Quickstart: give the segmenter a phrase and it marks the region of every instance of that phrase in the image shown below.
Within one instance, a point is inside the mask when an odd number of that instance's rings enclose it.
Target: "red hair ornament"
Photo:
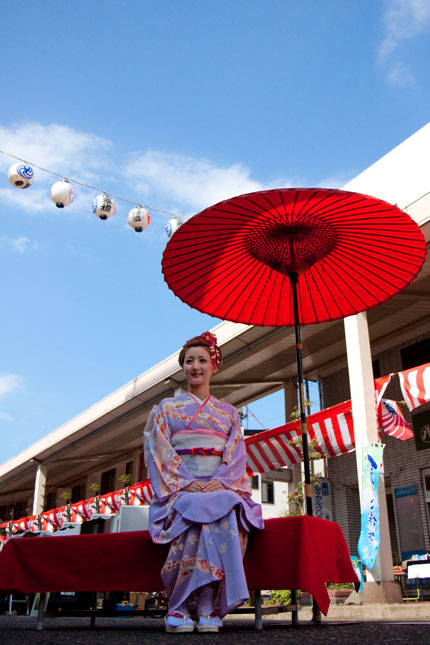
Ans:
[[[221,353],[217,343],[217,339],[215,335],[208,331],[201,334],[201,338],[203,338],[208,343],[210,356],[213,367],[218,370],[221,363]]]

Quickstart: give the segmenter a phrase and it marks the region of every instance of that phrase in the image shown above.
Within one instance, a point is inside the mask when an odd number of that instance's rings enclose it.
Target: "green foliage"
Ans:
[[[119,481],[123,483],[125,486],[129,486],[132,483],[133,479],[132,475],[130,474],[124,474],[119,477]]]
[[[294,405],[290,414],[290,420],[291,420],[295,421],[300,419],[300,410],[298,405]],[[304,403],[306,407],[306,408],[310,408],[315,403],[307,399],[305,399]]]
[[[354,584],[352,583],[328,583],[327,586],[328,589],[339,590],[354,590]]]
[[[280,605],[285,606],[291,604],[291,590],[272,590],[270,596],[269,604],[274,605]],[[297,601],[300,596],[300,592],[298,589],[296,592]]]
[[[299,482],[296,487],[292,492],[288,494],[287,499],[288,505],[293,507],[293,511],[286,514],[289,516],[295,516],[303,514],[304,501],[303,486],[303,482]],[[319,475],[311,475],[311,484],[319,483]]]
[[[317,449],[318,443],[315,439],[308,442],[308,454],[310,461],[315,460],[323,458],[321,454]],[[303,454],[302,436],[299,436],[289,442],[290,445],[296,448]]]
[[[72,497],[72,494],[70,490],[65,490],[61,493],[60,497],[66,501],[66,503],[69,503]]]
[[[93,482],[89,487],[96,495],[98,495],[101,489],[101,484],[97,482]]]
[[[272,590],[270,597],[270,605],[286,605],[291,604],[291,590]]]

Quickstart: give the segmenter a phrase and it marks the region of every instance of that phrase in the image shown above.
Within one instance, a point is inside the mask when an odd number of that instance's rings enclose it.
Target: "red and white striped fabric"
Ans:
[[[62,527],[63,519],[63,514],[59,513],[57,509],[52,509],[42,513],[43,522],[42,526],[42,530],[54,531]]]
[[[300,462],[302,457],[300,449],[294,444],[294,440],[301,436],[299,421],[294,421],[274,429],[262,432],[245,439],[247,450],[247,470],[249,475],[260,474],[279,467]],[[331,457],[350,452],[355,449],[351,402],[347,401],[311,415],[307,417],[309,440],[317,443],[316,449],[323,456]]]
[[[138,506],[148,504],[150,503],[154,495],[152,489],[149,479],[129,487],[129,504]]]
[[[122,490],[110,493],[100,496],[100,513],[105,514],[114,514],[118,512],[120,507],[120,497]]]
[[[90,506],[87,502],[87,500],[84,500],[77,503],[71,505],[71,517],[70,521],[72,522],[81,523],[87,520],[91,519],[92,512]],[[63,513],[63,515],[63,521],[65,518]]]
[[[404,417],[398,405],[395,401],[384,399],[382,399],[380,409],[380,420],[381,428],[389,435],[402,440],[406,440],[415,437],[408,423]]]
[[[405,371],[399,372],[400,383],[404,399],[410,411],[430,401],[430,363],[425,364]]]
[[[376,404],[378,409],[379,409],[383,396],[387,387],[391,380],[394,375],[393,372],[387,376],[384,376],[374,380],[375,394]]]
[[[34,516],[29,516],[31,517],[27,517],[21,518],[15,521],[13,521],[13,531],[15,532],[19,530],[27,531],[31,530],[32,525],[32,521],[34,518]]]

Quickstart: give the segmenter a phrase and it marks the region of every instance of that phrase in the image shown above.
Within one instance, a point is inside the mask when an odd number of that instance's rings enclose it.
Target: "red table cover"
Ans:
[[[0,554],[0,589],[26,593],[68,591],[154,591],[162,589],[160,573],[168,552],[168,545],[157,545],[152,542],[148,531],[35,538],[15,538],[8,541]],[[324,614],[328,611],[330,601],[326,588],[326,582],[357,582],[348,551],[341,529],[336,523],[307,516],[265,520],[265,530],[250,533],[245,560],[245,568],[249,589],[302,589],[312,594]]]

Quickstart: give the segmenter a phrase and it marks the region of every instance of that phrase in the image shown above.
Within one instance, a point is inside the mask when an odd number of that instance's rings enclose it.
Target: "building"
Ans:
[[[91,484],[99,481],[103,493],[121,487],[118,476],[130,472],[136,482],[146,476],[142,459],[142,431],[147,417],[154,403],[177,392],[185,384],[175,353],[0,466],[0,515],[3,519],[36,513],[63,504],[61,493],[66,488],[72,490],[72,501],[92,496]],[[352,374],[358,374],[369,381],[369,371],[364,369],[358,346],[362,342],[369,345],[376,376],[430,361],[430,258],[427,257],[423,270],[408,288],[390,300],[359,316],[361,329],[369,330],[370,341],[355,341],[347,320],[302,327],[303,365],[305,377],[322,383],[323,403],[325,407],[349,398]],[[294,330],[290,328],[260,328],[225,322],[215,328],[224,356],[224,367],[213,379],[213,394],[239,407],[277,390],[284,389],[287,416],[296,401],[296,372]],[[430,453],[417,449],[413,439],[403,443],[388,436],[385,440],[385,491],[391,540],[383,536],[383,551],[401,560],[406,552],[430,549],[429,507],[430,499]],[[408,213],[420,225],[428,243],[430,238],[430,123],[420,130],[346,185],[345,189],[370,194],[396,204]],[[360,517],[356,462],[354,453],[328,460],[328,476],[333,485],[333,515],[344,531],[351,553],[356,554]],[[272,502],[267,486],[263,484],[266,516],[275,516],[286,510],[282,489],[294,486],[300,475],[295,466],[292,485],[275,484],[275,497]],[[412,501],[419,510],[412,538],[402,517],[401,497],[408,487],[417,492]],[[387,391],[389,398],[400,399],[400,391]],[[382,568],[387,574],[389,567],[387,561]],[[352,390],[353,406],[357,398]],[[418,412],[430,410],[428,405]],[[367,430],[360,426],[364,437]]]

